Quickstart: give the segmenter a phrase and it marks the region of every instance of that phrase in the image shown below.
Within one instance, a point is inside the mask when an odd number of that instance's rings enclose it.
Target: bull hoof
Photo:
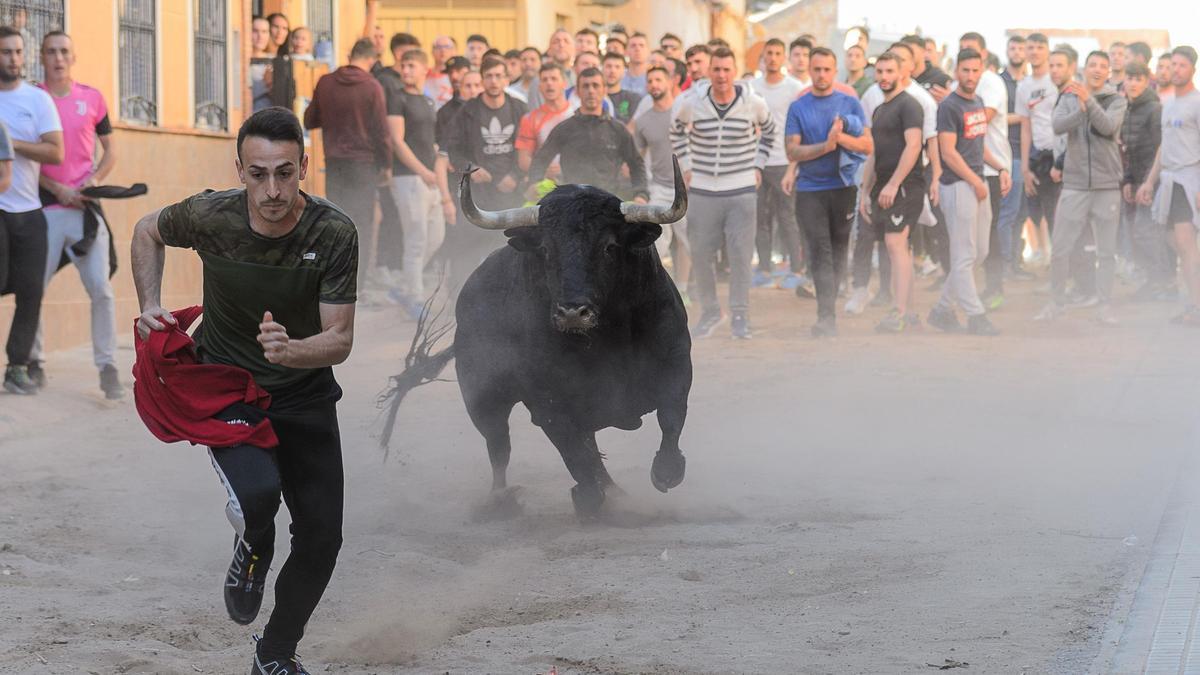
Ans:
[[[516,486],[499,489],[493,489],[489,495],[471,509],[471,521],[476,522],[487,522],[512,519],[523,515],[523,506],[517,498],[521,488]]]
[[[587,520],[595,518],[598,514],[605,497],[603,489],[599,485],[593,484],[588,485],[578,484],[571,488],[570,492],[576,513],[579,518]]]
[[[653,460],[651,472],[651,480],[654,487],[663,493],[679,485],[685,476],[686,460],[682,452],[671,452],[659,451]]]

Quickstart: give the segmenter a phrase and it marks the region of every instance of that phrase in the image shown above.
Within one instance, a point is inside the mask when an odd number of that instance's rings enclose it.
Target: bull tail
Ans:
[[[388,457],[390,442],[400,406],[406,395],[415,388],[436,381],[448,381],[440,378],[440,374],[454,356],[454,342],[440,351],[434,351],[437,346],[454,328],[453,322],[442,319],[446,309],[444,305],[434,312],[433,307],[436,292],[424,304],[415,329],[410,348],[405,358],[405,367],[402,372],[389,378],[389,387],[379,396],[378,407],[386,409],[384,423],[380,438],[380,446],[384,451],[384,460]]]

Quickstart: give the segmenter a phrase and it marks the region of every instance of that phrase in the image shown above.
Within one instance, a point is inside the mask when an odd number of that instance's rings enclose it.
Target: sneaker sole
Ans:
[[[10,393],[15,395],[28,396],[36,395],[36,389],[26,389],[14,383],[6,381],[4,384],[4,389]]]

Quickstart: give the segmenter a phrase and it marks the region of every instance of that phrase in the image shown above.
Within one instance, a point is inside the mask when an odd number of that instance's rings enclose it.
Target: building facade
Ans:
[[[105,182],[117,185],[145,182],[150,194],[137,199],[108,201],[103,205],[113,230],[119,268],[113,279],[119,326],[131,327],[139,311],[129,265],[129,243],[135,221],[143,214],[207,188],[221,189],[239,184],[234,164],[236,130],[250,109],[245,57],[249,54],[249,25],[253,11],[283,11],[295,27],[327,18],[325,37],[336,55],[347,50],[362,29],[365,14],[361,0],[275,0],[0,0],[0,23],[17,26],[26,36],[27,79],[40,80],[39,40],[49,30],[64,29],[72,36],[78,59],[73,71],[76,80],[101,90],[108,104],[118,156],[116,169]],[[73,269],[63,269],[48,287],[42,312],[48,350],[75,345],[89,341],[89,301]],[[169,249],[163,285],[163,306],[176,308],[201,302],[201,276],[198,258],[190,251]],[[6,339],[13,309],[11,296],[0,299],[0,341]]]

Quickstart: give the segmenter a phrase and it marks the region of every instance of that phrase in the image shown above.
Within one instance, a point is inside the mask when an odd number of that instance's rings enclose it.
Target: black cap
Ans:
[[[464,56],[454,56],[447,60],[444,67],[446,71],[465,68],[470,68],[470,62]]]

